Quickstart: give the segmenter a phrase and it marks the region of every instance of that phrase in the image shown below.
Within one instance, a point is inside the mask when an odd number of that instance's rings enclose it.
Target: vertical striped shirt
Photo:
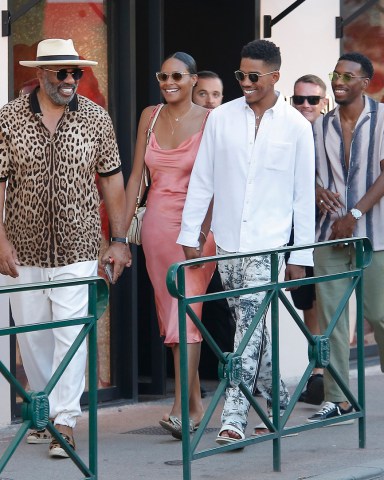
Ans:
[[[366,193],[381,173],[380,163],[384,158],[384,105],[377,102],[365,95],[365,105],[354,130],[350,149],[349,166],[345,161],[345,153],[339,111],[339,106],[323,117],[319,118],[314,125],[314,133],[316,152],[316,168],[317,184],[341,195],[339,199],[343,206],[337,213],[318,216],[316,223],[316,241],[325,241],[329,239],[333,222],[348,213]],[[384,196],[356,223],[354,236],[369,238],[375,251],[384,250]]]

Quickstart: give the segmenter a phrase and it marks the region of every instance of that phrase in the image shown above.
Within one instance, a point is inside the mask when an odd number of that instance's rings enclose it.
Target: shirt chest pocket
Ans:
[[[264,151],[264,156],[263,163],[264,167],[268,170],[287,171],[292,161],[293,154],[294,150],[292,143],[286,142],[268,142]]]

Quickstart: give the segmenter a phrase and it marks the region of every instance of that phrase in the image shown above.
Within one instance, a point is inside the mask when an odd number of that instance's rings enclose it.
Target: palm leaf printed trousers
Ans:
[[[242,380],[252,393],[256,383],[258,388],[267,402],[269,412],[272,405],[272,352],[270,336],[265,323],[266,311],[257,326],[242,354]],[[218,268],[224,289],[229,290],[258,286],[268,283],[271,277],[270,267],[271,263],[270,255],[259,256],[218,261]],[[235,297],[228,298],[229,307],[236,323],[236,329],[234,341],[234,352],[237,349],[259,308],[266,294],[264,291]],[[245,432],[250,404],[244,395],[238,387],[229,387],[226,391],[224,406],[221,419],[223,425],[232,425]],[[280,378],[280,409],[285,410],[289,402],[289,394],[284,383]],[[217,255],[227,255],[229,253],[217,246]],[[279,271],[283,262],[283,254],[279,258]]]

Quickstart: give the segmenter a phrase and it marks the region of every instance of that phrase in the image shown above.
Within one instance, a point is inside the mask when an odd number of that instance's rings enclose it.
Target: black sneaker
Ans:
[[[345,410],[341,407],[339,403],[326,402],[324,406],[315,414],[308,418],[307,421],[310,423],[318,422],[319,421],[337,417],[350,413],[354,410],[352,406]],[[343,422],[340,422],[334,425],[346,424],[350,424],[354,423],[354,419],[350,419]]]
[[[323,374],[313,374],[308,380],[306,389],[301,394],[297,401],[315,405],[321,405],[324,400],[324,391]]]

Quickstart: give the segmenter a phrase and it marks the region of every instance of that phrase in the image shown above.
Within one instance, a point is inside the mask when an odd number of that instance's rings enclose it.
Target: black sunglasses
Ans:
[[[72,75],[73,79],[76,81],[80,80],[83,74],[83,70],[82,70],[78,68],[70,69],[73,71],[69,71],[66,69],[53,70],[51,69],[40,67],[43,70],[56,73],[57,80],[62,81],[66,79],[68,75]]]
[[[265,73],[265,74],[256,73],[256,72],[245,73],[240,70],[238,70],[234,72],[236,80],[240,81],[244,81],[247,76],[252,83],[254,83],[258,82],[259,77],[261,77],[272,74],[277,72],[277,70]]]
[[[317,96],[306,96],[294,95],[290,98],[292,98],[292,102],[296,105],[303,105],[306,99],[310,105],[314,106],[319,104],[320,100],[324,98],[325,97]]]
[[[159,82],[163,82],[167,81],[170,76],[174,81],[178,82],[181,81],[184,75],[192,75],[191,73],[187,72],[181,72],[175,71],[171,73],[161,72],[156,72],[156,77]]]

